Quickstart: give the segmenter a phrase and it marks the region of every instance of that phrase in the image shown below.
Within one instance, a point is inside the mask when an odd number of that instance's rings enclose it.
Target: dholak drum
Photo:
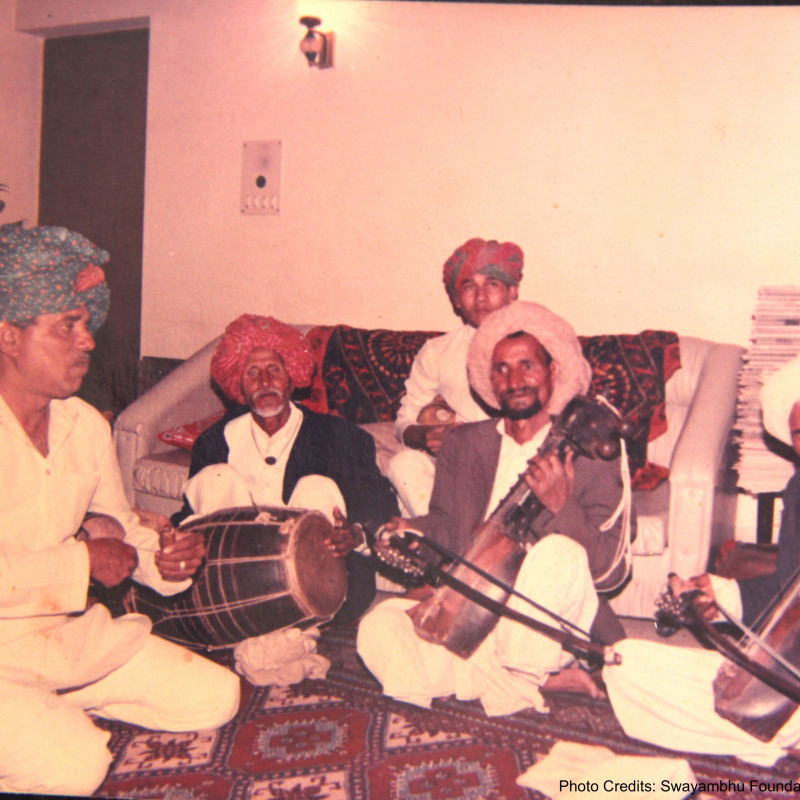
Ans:
[[[332,524],[319,512],[285,508],[252,506],[222,510],[195,520],[178,530],[202,533],[208,550],[207,562],[195,578],[192,587],[174,597],[165,597],[146,587],[135,584],[125,601],[126,610],[144,614],[153,619],[153,633],[191,648],[215,649],[233,646],[240,641],[291,626],[305,627],[332,618],[346,597],[347,578],[345,560],[334,556],[324,543],[332,531]]]

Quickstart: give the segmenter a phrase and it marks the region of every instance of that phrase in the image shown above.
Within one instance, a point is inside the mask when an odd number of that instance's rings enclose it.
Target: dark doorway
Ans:
[[[117,413],[136,398],[141,322],[142,253],[147,84],[149,30],[130,30],[111,33],[48,39],[45,43],[41,147],[39,224],[62,226],[77,231],[111,254],[104,271],[111,290],[111,305],[107,321],[98,332],[92,366],[78,395],[102,410]]]

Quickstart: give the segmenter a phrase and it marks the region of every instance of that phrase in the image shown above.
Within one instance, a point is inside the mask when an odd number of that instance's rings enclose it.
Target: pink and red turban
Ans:
[[[461,283],[476,274],[488,275],[501,281],[509,286],[518,286],[522,276],[524,256],[520,247],[510,242],[500,243],[494,240],[486,241],[480,238],[472,238],[457,249],[444,264],[443,273],[443,281],[451,301],[455,301]]]
[[[46,314],[64,313],[85,305],[90,315],[89,329],[93,334],[104,322],[109,308],[110,294],[101,265],[109,259],[109,254],[79,234],[61,227],[43,226],[25,229],[21,223],[0,225],[0,321],[15,323],[24,321]]]
[[[522,331],[535,337],[557,365],[553,383],[553,392],[547,407],[551,415],[560,414],[573,396],[587,393],[591,380],[591,367],[584,357],[579,341],[572,327],[562,318],[542,305],[531,302],[518,301],[493,312],[483,321],[472,339],[468,352],[468,372],[470,385],[489,406],[496,409],[500,408],[491,383],[492,360],[495,347],[499,342],[510,334]]]
[[[295,388],[310,385],[315,364],[311,349],[297,329],[273,318],[249,314],[243,314],[228,325],[211,360],[211,376],[229,398],[244,404],[241,386],[244,367],[252,351],[256,349],[269,349],[279,353]]]

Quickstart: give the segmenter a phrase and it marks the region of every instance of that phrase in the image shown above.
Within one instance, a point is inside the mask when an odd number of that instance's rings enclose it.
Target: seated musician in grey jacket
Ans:
[[[715,713],[712,684],[724,659],[719,652],[638,640],[628,640],[620,645],[623,664],[605,669],[604,678],[616,714],[628,735],[666,747],[683,751],[736,756],[752,763],[770,766],[800,742],[800,714],[796,713],[770,742],[764,743]],[[789,584],[800,566],[800,473],[795,472],[783,494],[784,509],[780,528],[777,569],[773,574],[737,581],[706,574],[675,584],[678,591],[698,589],[704,592],[698,603],[708,620],[722,619],[717,605],[749,626],[779,591]],[[764,426],[768,432],[790,446],[800,457],[800,362],[799,358],[786,365],[768,380],[762,389],[761,400]]]
[[[611,644],[625,635],[607,603],[598,601],[594,580],[607,586],[624,581],[628,570],[626,542],[629,538],[620,459],[608,462],[568,455],[563,463],[556,453],[536,455],[551,426],[551,416],[560,413],[571,398],[588,390],[591,373],[573,329],[564,320],[536,303],[517,302],[492,313],[475,333],[468,355],[469,383],[485,402],[497,409],[499,418],[455,427],[446,432],[439,452],[429,514],[410,520],[393,520],[387,528],[418,530],[461,555],[469,548],[474,530],[487,518],[521,475],[545,508],[532,524],[526,545],[530,547],[516,580],[516,589],[587,631],[592,628],[604,644]],[[568,669],[572,660],[556,641],[504,618],[472,656],[463,660],[443,647],[420,639],[406,613],[418,600],[410,596],[382,603],[361,620],[357,649],[371,671],[382,682],[385,694],[426,707],[434,697],[455,693],[462,699],[480,698],[488,714],[508,714],[529,706],[543,710],[545,705],[539,689],[570,689],[598,695],[599,689],[582,669]],[[512,596],[507,606],[531,614],[530,606]]]

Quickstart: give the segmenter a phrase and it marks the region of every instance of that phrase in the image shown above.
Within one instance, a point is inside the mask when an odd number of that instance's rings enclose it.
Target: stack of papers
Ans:
[[[782,366],[800,353],[800,286],[760,287],[754,315],[750,349],[744,357],[744,365],[740,375],[734,440],[738,445],[739,457],[735,467],[739,476],[738,485],[749,493],[781,492],[794,471],[793,463],[775,452],[767,442],[762,424],[759,395],[765,380]]]

